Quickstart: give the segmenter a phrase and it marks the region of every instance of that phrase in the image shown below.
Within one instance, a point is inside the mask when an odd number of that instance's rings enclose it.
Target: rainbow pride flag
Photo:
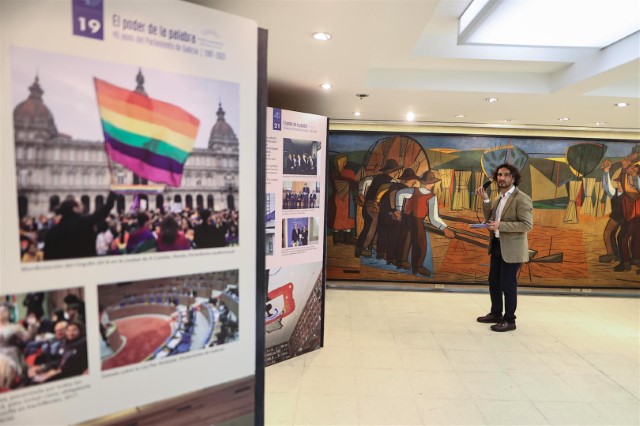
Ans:
[[[106,150],[110,159],[124,166],[140,176],[157,183],[163,183],[175,187],[180,187],[184,165],[193,148],[199,127],[200,120],[179,107],[111,84],[97,78],[94,78],[99,111],[103,129]]]

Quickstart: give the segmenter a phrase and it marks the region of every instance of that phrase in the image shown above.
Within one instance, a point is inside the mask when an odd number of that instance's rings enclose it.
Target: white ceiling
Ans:
[[[457,44],[457,20],[471,0],[358,0],[323,1],[317,0],[190,0],[227,12],[255,20],[260,27],[268,30],[268,78],[270,106],[329,116],[332,121],[402,123],[408,110],[415,112],[417,124],[438,124],[558,128],[598,128],[595,122],[604,120],[606,129],[618,132],[640,132],[640,32],[602,49],[586,48],[546,48],[499,46],[463,46]],[[317,30],[333,34],[333,39],[327,42],[315,41],[311,36]],[[329,81],[335,87],[327,92],[318,86]],[[614,108],[614,102],[630,102],[627,108]],[[488,97],[497,97],[500,101],[490,104],[483,100]],[[363,112],[360,118],[353,117],[354,110]],[[356,93],[370,94],[360,101]],[[570,117],[569,122],[559,122],[559,117]],[[454,118],[462,113],[465,118]]]

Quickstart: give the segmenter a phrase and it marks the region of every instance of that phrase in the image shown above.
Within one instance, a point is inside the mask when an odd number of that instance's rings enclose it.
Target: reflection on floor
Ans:
[[[519,295],[517,330],[505,334],[489,331],[489,325],[477,323],[474,318],[488,313],[489,294],[429,292],[373,291],[328,289],[326,301],[325,348],[266,368],[265,416],[267,425],[322,424],[376,425],[469,424],[485,425],[548,424],[639,425],[640,418],[640,298],[591,297]]]

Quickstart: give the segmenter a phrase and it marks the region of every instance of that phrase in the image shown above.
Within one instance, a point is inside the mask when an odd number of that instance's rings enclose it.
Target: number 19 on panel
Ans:
[[[103,27],[103,0],[72,0],[73,4],[72,12],[73,16],[73,34],[79,36],[102,40],[104,32]]]

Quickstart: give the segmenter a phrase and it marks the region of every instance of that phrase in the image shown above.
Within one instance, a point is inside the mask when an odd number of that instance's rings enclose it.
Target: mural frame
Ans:
[[[327,172],[327,204],[330,208],[327,227],[327,278],[335,282],[349,281],[384,282],[384,286],[422,287],[426,285],[469,286],[486,285],[489,259],[484,240],[477,229],[468,229],[471,223],[480,222],[481,213],[472,190],[487,180],[482,163],[486,159],[488,169],[492,163],[489,152],[499,153],[494,160],[505,160],[503,155],[508,149],[510,162],[523,161],[524,178],[520,188],[534,198],[534,230],[529,234],[534,261],[523,264],[519,276],[520,287],[555,289],[640,290],[640,275],[635,247],[631,264],[621,271],[613,271],[623,260],[600,262],[606,253],[603,241],[603,231],[612,206],[603,189],[601,163],[608,158],[615,164],[611,170],[615,181],[622,158],[634,152],[638,153],[632,164],[640,164],[640,139],[621,134],[598,134],[591,132],[556,132],[562,136],[556,136],[550,132],[515,129],[487,129],[487,133],[474,129],[451,128],[441,132],[439,127],[420,132],[416,128],[352,129],[336,125],[329,133]],[[432,169],[440,180],[434,191],[439,198],[439,213],[445,222],[450,221],[457,232],[454,240],[445,239],[435,228],[426,229],[428,249],[424,266],[434,272],[431,276],[417,275],[395,265],[395,261],[377,253],[375,245],[370,257],[356,258],[354,250],[361,225],[356,218],[363,207],[357,206],[356,195],[363,190],[348,179],[353,178],[358,185],[365,177],[375,175],[389,158],[399,159],[401,150],[406,155],[402,157],[402,170],[411,167],[420,175]],[[334,228],[336,206],[334,201],[337,187],[351,196],[347,207],[354,218],[354,223],[341,223],[343,230]],[[426,156],[426,168],[413,146],[409,140],[416,141]],[[475,267],[460,273],[452,272],[464,262],[475,262]],[[377,143],[394,137],[408,139],[388,143],[375,153]],[[344,172],[337,173],[336,157],[345,154]],[[466,195],[453,187],[461,180],[467,180]],[[582,236],[578,244],[565,248],[578,233]],[[457,171],[469,172],[470,176],[459,178]],[[600,158],[593,159],[593,152],[601,152]],[[551,189],[556,199],[546,197]],[[640,240],[639,236],[630,239],[632,244]],[[572,148],[567,156],[567,148],[578,145],[582,148]],[[556,180],[546,179],[545,172],[550,175]],[[540,184],[541,177],[551,182]],[[464,254],[452,255],[452,249]],[[569,195],[576,198],[576,202],[571,201]],[[554,229],[563,232],[549,233]]]

